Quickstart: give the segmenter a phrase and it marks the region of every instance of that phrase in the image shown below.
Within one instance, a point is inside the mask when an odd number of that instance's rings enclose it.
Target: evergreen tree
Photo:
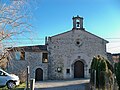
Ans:
[[[95,82],[94,79],[95,81],[95,77],[96,79],[96,88],[102,88],[103,90],[107,87],[105,86],[107,81],[108,84],[109,83],[111,84],[109,85],[114,84],[110,82],[113,82],[113,80],[111,79],[113,71],[113,68],[111,64],[108,60],[103,57],[99,55],[97,57],[93,57],[91,64],[90,80],[90,82],[92,86]],[[95,73],[96,70],[96,77],[95,76],[94,72]],[[107,80],[106,78],[107,76]]]

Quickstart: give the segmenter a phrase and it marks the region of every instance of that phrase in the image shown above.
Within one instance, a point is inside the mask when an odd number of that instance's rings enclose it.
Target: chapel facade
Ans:
[[[49,76],[50,79],[65,79],[82,78],[89,78],[89,70],[91,61],[93,57],[97,55],[101,55],[107,58],[106,47],[106,43],[108,43],[109,42],[105,40],[93,34],[92,34],[86,30],[83,26],[83,18],[78,16],[72,18],[73,20],[73,26],[72,30],[56,35],[48,38],[48,46],[49,58],[48,66]]]

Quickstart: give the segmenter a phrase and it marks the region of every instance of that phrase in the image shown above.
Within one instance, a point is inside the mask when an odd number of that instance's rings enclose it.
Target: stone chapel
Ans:
[[[108,41],[104,40],[104,39],[89,32],[83,27],[83,18],[78,16],[77,17],[73,17],[73,26],[72,30],[56,35],[48,38],[48,46],[47,46],[49,54],[48,71],[49,74],[48,75],[50,79],[65,79],[82,78],[89,78],[89,70],[91,61],[93,57],[97,55],[101,55],[107,58],[106,47],[106,43],[108,43]]]
[[[109,42],[102,38],[91,33],[86,30],[83,26],[83,18],[78,16],[72,18],[73,22],[73,28],[70,30],[66,32],[62,33],[46,38],[45,43],[45,45],[30,46],[20,47],[16,47],[17,51],[12,50],[11,52],[15,54],[13,54],[14,58],[9,62],[13,63],[13,64],[12,68],[10,64],[8,64],[8,70],[9,72],[13,72],[19,75],[23,75],[24,74],[19,74],[21,70],[22,73],[24,69],[25,71],[28,64],[30,67],[30,77],[36,79],[36,81],[44,80],[48,80],[48,79],[52,80],[65,79],[84,78],[89,78],[89,70],[91,61],[93,57],[97,55],[101,55],[107,58],[106,45]],[[16,59],[16,55],[20,57]],[[21,60],[21,55],[25,58],[22,58]],[[23,77],[21,76],[20,76],[21,78]]]

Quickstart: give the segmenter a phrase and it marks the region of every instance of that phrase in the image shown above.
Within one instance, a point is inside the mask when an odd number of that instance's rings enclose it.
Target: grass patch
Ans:
[[[15,90],[25,90],[23,89],[27,86],[25,85],[27,84],[23,83],[21,84],[14,89]]]
[[[24,89],[26,85],[27,84],[23,83],[21,84],[15,88],[11,90],[24,90]],[[7,86],[3,87],[1,87],[0,90],[8,90]]]

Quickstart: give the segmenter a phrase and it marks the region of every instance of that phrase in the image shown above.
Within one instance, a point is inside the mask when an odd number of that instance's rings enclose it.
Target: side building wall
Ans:
[[[27,66],[31,67],[30,68],[30,78],[36,78],[35,75],[36,77],[35,73],[36,75],[36,69],[38,69],[39,68],[43,70],[43,80],[47,80],[48,78],[48,64],[47,63],[43,63],[42,60],[42,52],[25,52],[25,60],[16,60],[15,56],[15,52],[11,52],[12,59],[9,61],[7,68],[9,73],[13,73],[19,76],[21,81],[25,81],[26,79]]]

